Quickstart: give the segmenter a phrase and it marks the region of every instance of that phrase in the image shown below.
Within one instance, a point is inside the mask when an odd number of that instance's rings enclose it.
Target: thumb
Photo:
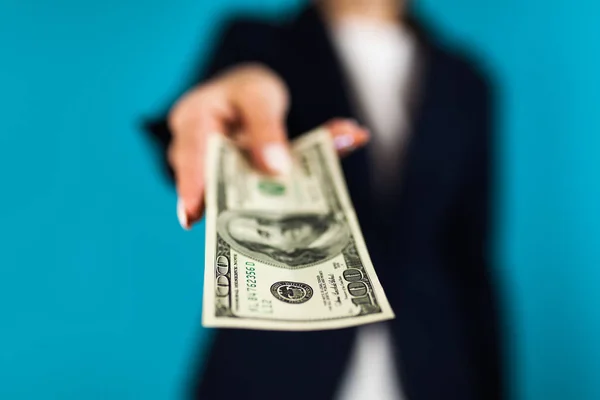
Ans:
[[[275,119],[270,119],[255,118],[248,121],[245,133],[249,139],[249,154],[254,166],[259,170],[266,173],[274,175],[285,175],[289,173],[292,167],[292,161],[285,128],[283,122]]]
[[[287,89],[284,82],[272,72],[267,70],[257,70],[247,76],[245,80],[234,87],[232,91],[232,101],[239,114],[240,128],[239,141],[248,152],[254,167],[262,172],[270,174],[286,174],[291,170],[292,164],[285,125],[285,120],[289,102]]]

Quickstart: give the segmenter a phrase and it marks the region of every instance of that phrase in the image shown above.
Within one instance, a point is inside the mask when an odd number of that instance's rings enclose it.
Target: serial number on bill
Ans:
[[[255,264],[251,262],[246,262],[245,272],[246,274],[246,286],[247,296],[249,303],[248,307],[250,311],[259,313],[264,314],[273,314],[272,300],[259,300],[257,290],[257,278]]]
[[[258,300],[256,287],[257,283],[257,278],[256,273],[255,264],[251,262],[246,262],[246,271],[245,269],[246,277],[246,288],[248,295],[248,299],[251,301],[256,301]]]

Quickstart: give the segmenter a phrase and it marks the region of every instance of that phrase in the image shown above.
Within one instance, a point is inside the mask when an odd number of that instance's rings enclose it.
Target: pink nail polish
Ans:
[[[351,147],[355,144],[355,141],[353,135],[349,134],[343,134],[345,135],[336,136],[334,139],[334,145],[337,150],[344,150]]]

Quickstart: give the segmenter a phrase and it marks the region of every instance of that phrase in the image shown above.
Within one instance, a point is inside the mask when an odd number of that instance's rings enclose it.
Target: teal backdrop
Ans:
[[[261,0],[107,0],[103,1],[47,0],[0,0],[0,177],[0,399],[31,399],[179,399],[186,381],[210,343],[210,333],[200,326],[203,265],[203,226],[184,233],[175,222],[175,195],[159,173],[151,148],[138,128],[142,117],[160,110],[182,90],[205,55],[219,23],[231,10],[276,14],[303,1]],[[485,63],[500,85],[498,121],[499,186],[496,255],[506,307],[505,335],[508,346],[511,394],[522,400],[600,400],[600,324],[598,290],[600,279],[600,185],[598,177],[600,150],[600,28],[600,3],[594,0],[565,1],[557,0],[419,0],[419,9],[451,43],[470,46]]]

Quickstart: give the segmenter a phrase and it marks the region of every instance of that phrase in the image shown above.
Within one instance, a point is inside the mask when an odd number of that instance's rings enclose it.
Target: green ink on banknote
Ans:
[[[285,192],[285,186],[278,182],[270,180],[264,180],[258,183],[259,188],[262,193],[266,195],[273,196],[282,196]]]

